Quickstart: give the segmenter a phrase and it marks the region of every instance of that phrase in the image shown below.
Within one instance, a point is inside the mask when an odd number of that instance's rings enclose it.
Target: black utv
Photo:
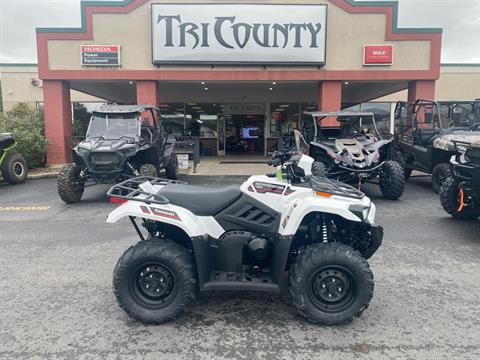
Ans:
[[[376,126],[374,114],[369,112],[305,112],[307,118],[302,127],[302,135],[308,147],[308,153],[315,161],[312,166],[312,175],[320,177],[324,177],[356,185],[360,189],[364,182],[377,183],[384,197],[393,200],[397,199],[403,194],[405,182],[402,166],[392,159],[392,139],[383,139]],[[323,126],[322,122],[329,118],[334,118],[338,121],[336,126]]]
[[[457,154],[457,150],[465,151],[467,145],[480,139],[480,103],[476,102],[471,103],[468,112],[465,108],[455,104],[447,106],[446,111],[442,111],[439,103],[429,100],[419,99],[415,103],[399,102],[396,107],[395,114],[395,158],[404,166],[405,178],[409,178],[413,170],[421,171],[431,175],[433,191],[438,192],[442,184],[450,175],[450,167],[449,162],[451,157]],[[461,142],[466,145],[454,145],[455,141]]]
[[[451,175],[442,185],[440,191],[440,198],[441,204],[445,211],[455,218],[470,220],[477,219],[480,215],[480,142],[474,143],[467,145],[459,142],[455,142],[455,146],[468,146],[465,152],[458,150],[456,155],[452,158],[450,163],[451,169]]]
[[[64,202],[71,203],[80,201],[86,186],[96,184],[107,184],[116,183],[135,176],[151,176],[156,177],[161,170],[165,169],[166,177],[173,180],[177,178],[178,170],[178,163],[177,158],[173,151],[175,143],[175,138],[166,134],[159,110],[152,105],[104,105],[92,113],[85,139],[72,149],[73,164],[69,164],[63,167],[59,173],[57,183],[59,195]]]

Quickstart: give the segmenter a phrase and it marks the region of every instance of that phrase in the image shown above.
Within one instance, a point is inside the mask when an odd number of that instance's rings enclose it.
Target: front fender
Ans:
[[[282,219],[280,227],[280,235],[294,235],[305,216],[313,212],[337,215],[347,220],[354,222],[362,222],[361,219],[349,210],[349,206],[355,204],[367,207],[370,207],[370,212],[366,220],[373,223],[375,215],[375,208],[367,196],[360,200],[350,201],[349,200],[347,206],[344,198],[333,196],[331,198],[325,199],[318,197],[313,197],[301,200],[292,201],[287,207],[286,211],[282,212]]]

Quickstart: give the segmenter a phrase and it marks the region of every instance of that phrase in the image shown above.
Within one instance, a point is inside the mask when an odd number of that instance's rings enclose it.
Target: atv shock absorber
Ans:
[[[328,228],[325,219],[325,215],[322,215],[322,242],[327,243],[328,241]]]
[[[127,167],[131,170],[134,175],[137,176],[139,175],[139,172],[130,164],[131,163],[127,161],[126,163]]]

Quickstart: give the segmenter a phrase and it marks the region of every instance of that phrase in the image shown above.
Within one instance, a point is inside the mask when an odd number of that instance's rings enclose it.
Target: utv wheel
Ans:
[[[72,164],[68,164],[63,167],[60,172],[57,178],[57,187],[58,193],[61,199],[66,203],[72,203],[79,202],[83,196],[85,184],[85,180],[80,177],[81,169],[79,166]]]
[[[1,165],[1,172],[3,177],[5,181],[11,184],[18,184],[24,182],[27,176],[27,165],[25,159],[19,154],[12,153],[7,155]]]
[[[442,185],[451,174],[450,167],[451,166],[447,163],[441,163],[439,164],[438,164],[433,168],[431,177],[432,181],[432,186],[433,190],[438,194]]]
[[[145,323],[159,324],[173,319],[183,312],[189,301],[195,298],[197,282],[191,256],[187,251],[171,241],[154,239],[140,242],[128,249],[118,261],[113,274],[113,290],[120,306],[130,317]]]
[[[312,169],[311,169],[313,177],[314,176],[323,178],[327,177],[327,169],[325,163],[324,163],[320,161],[314,161],[312,165]]]
[[[357,252],[350,247],[339,243],[312,244],[303,251],[297,258],[289,273],[289,289],[293,302],[299,313],[311,322],[329,325],[339,325],[346,324],[352,321],[354,317],[359,317],[368,306],[373,295],[374,285],[373,275],[366,260]]]
[[[460,183],[449,176],[443,184],[440,189],[440,201],[442,206],[445,211],[453,217],[458,219],[469,220],[474,220],[480,216],[480,208],[478,205],[475,207],[465,207],[460,210]]]
[[[405,177],[404,172],[402,166],[398,162],[394,161],[386,161],[382,166],[382,171],[380,175],[380,189],[384,197],[388,199],[395,200],[399,198],[403,194],[405,185]]]
[[[395,156],[395,160],[402,166],[404,173],[405,180],[407,180],[409,179],[411,175],[413,170],[412,169],[407,167],[407,160],[405,155],[401,152],[397,152]]]
[[[167,179],[176,180],[178,176],[178,159],[176,154],[172,154],[169,162],[165,169]]]
[[[158,175],[157,170],[155,166],[151,164],[145,164],[140,167],[139,172],[140,176],[157,177],[158,177]]]

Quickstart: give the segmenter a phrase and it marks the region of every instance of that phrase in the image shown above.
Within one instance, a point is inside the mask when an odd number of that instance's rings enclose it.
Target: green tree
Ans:
[[[74,138],[83,138],[86,134],[91,114],[82,103],[73,102],[73,125],[72,134]]]
[[[43,110],[38,110],[25,103],[19,103],[9,111],[4,113],[0,113],[0,132],[10,132],[14,134],[17,145],[16,151],[25,157],[29,167],[36,167],[45,165],[45,157],[46,143],[44,129],[44,121]]]
[[[4,112],[3,111],[3,106],[2,91],[1,80],[0,83],[0,113]]]

